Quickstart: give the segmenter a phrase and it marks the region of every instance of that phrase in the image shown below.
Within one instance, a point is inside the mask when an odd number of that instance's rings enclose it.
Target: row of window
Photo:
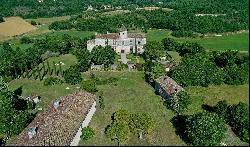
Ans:
[[[108,38],[105,42],[105,45],[108,45]],[[113,41],[113,45],[116,45],[117,43],[117,41]],[[141,41],[139,41],[136,43],[140,45],[141,43]],[[130,45],[132,45],[132,40],[130,40]],[[124,41],[122,41],[122,45],[124,45]]]

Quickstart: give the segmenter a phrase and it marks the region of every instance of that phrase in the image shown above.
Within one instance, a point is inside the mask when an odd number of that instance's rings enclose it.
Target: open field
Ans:
[[[37,29],[36,27],[27,22],[23,19],[19,17],[7,17],[9,18],[5,18],[5,22],[1,23],[0,24],[0,36],[4,36],[9,37],[23,34],[30,31]]]
[[[248,32],[236,33],[225,34],[227,33],[220,34],[223,36],[216,36],[200,38],[178,38],[171,36],[171,31],[169,30],[162,30],[150,29],[152,30],[148,30],[147,37],[148,41],[160,41],[164,38],[169,37],[174,39],[180,42],[190,41],[191,42],[196,42],[202,45],[205,49],[212,50],[231,50],[248,51],[249,49],[249,34]]]
[[[58,17],[54,17],[44,18],[30,19],[24,19],[29,22],[31,21],[34,21],[41,24],[51,24],[52,22],[66,20],[70,19],[71,16],[60,16]]]

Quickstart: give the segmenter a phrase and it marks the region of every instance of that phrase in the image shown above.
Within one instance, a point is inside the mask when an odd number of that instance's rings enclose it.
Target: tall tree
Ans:
[[[223,119],[219,118],[217,114],[215,113],[206,112],[202,112],[189,116],[188,119],[186,121],[186,128],[185,132],[187,135],[192,144],[196,146],[213,146],[218,145],[225,136],[226,128]]]

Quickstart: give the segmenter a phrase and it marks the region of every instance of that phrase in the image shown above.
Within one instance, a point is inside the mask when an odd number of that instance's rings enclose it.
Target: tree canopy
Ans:
[[[186,121],[186,132],[189,139],[193,145],[198,146],[213,146],[218,145],[225,136],[226,128],[223,120],[221,118],[220,119],[216,113],[205,112],[201,112],[193,115],[189,117],[188,118]]]

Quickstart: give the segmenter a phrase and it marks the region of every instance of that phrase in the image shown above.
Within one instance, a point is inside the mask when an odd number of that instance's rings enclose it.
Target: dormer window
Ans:
[[[29,139],[33,138],[34,135],[36,135],[38,127],[31,127],[28,129],[28,133]]]

